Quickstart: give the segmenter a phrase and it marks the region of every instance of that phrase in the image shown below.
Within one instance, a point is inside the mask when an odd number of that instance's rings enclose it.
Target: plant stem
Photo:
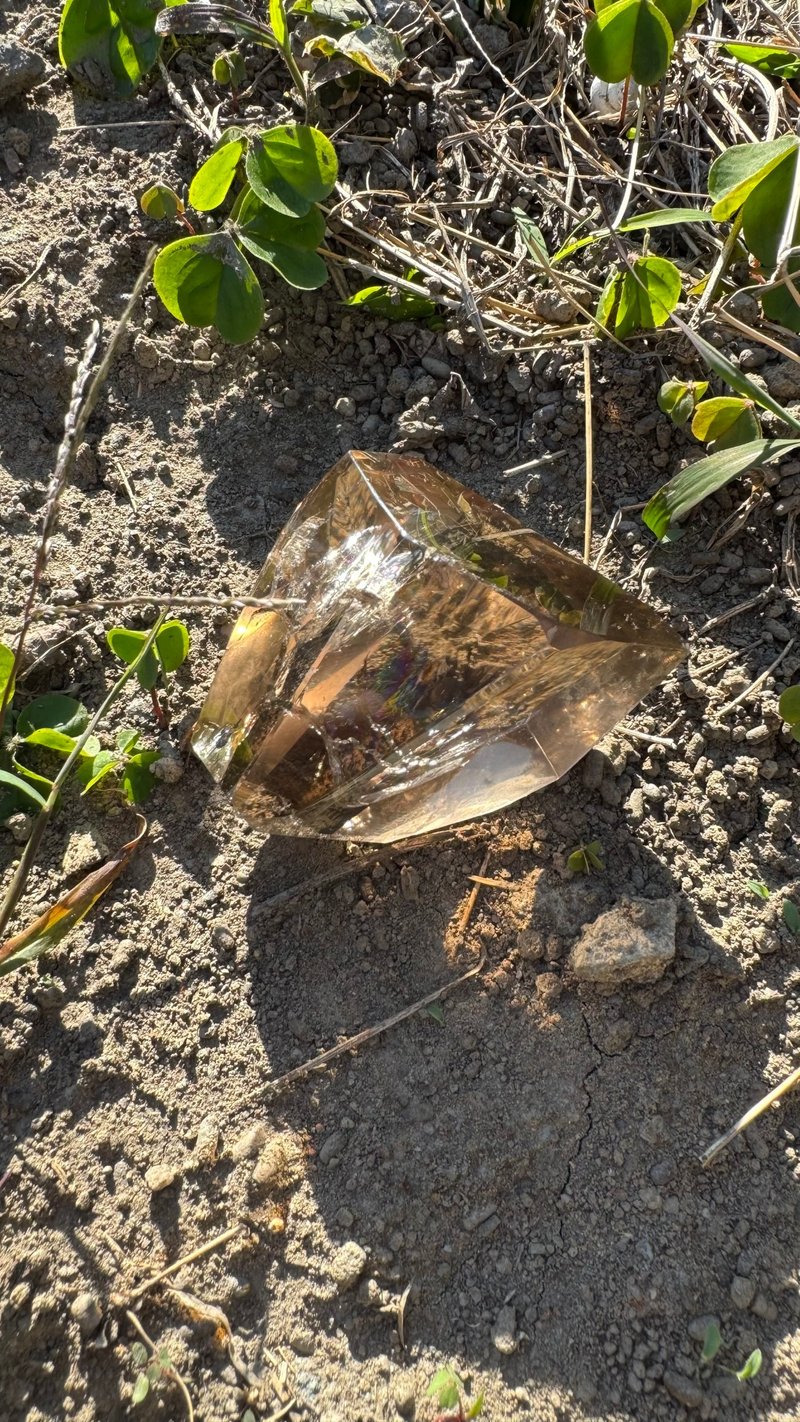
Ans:
[[[618,229],[624,219],[630,204],[634,184],[639,153],[642,123],[646,106],[646,92],[643,85],[639,92],[639,101],[635,129],[626,181],[620,205],[611,225],[613,230]],[[625,106],[627,105],[628,85],[627,80],[623,101],[623,125],[625,120]]]
[[[695,321],[703,314],[715,299],[721,283],[730,264],[735,247],[741,230],[743,219],[743,210],[740,210],[733,222],[729,233],[725,241],[695,309]]]
[[[136,658],[121,674],[79,738],[54,780],[48,797],[38,815],[0,910],[0,940],[23,893],[40,844],[57,802],[60,790],[80,757],[80,753],[89,738],[96,730],[108,711],[118,698],[123,688],[153,645],[158,632],[166,617],[166,609],[161,612]]]
[[[162,1365],[162,1372],[172,1380],[178,1387],[182,1395],[187,1411],[188,1422],[194,1422],[194,1413],[192,1401],[185,1382],[175,1367],[171,1363],[167,1366]],[[137,1316],[132,1310],[125,1309],[126,1316],[133,1327],[151,1351],[151,1358],[158,1360],[158,1350],[154,1341],[147,1333]]]

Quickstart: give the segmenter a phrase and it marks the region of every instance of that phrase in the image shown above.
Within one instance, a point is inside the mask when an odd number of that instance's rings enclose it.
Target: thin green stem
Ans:
[[[39,847],[57,802],[59,793],[79,759],[83,748],[118,698],[123,688],[154,644],[157,635],[166,617],[165,608],[159,615],[137,657],[121,674],[79,738],[54,780],[48,797],[38,815],[0,910],[0,937],[1,939],[23,893]]]
[[[721,283],[731,262],[743,223],[743,210],[740,210],[733,222],[731,228],[720,252],[695,310],[695,321],[704,313],[716,298]]]

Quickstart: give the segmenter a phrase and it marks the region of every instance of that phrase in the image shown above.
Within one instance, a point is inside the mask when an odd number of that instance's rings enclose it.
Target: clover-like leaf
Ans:
[[[296,217],[305,216],[315,204],[330,194],[336,182],[338,167],[335,151],[329,139],[318,129],[307,125],[287,124],[264,131],[250,142],[245,165],[248,182],[259,199],[279,212]]]
[[[674,43],[673,32],[665,15],[651,0],[616,0],[614,4],[600,6],[595,20],[588,25],[584,39],[584,49],[587,61],[593,73],[608,83],[619,82],[631,77],[642,86],[656,84],[663,78],[668,68]]]
[[[96,72],[102,79],[112,81],[118,93],[127,95],[134,92],[143,75],[154,65],[161,41],[155,31],[156,10],[145,0],[92,0],[66,0],[61,16],[58,35],[59,57],[65,68],[93,76]]]
[[[688,382],[672,379],[663,383],[658,393],[657,402],[660,410],[667,415],[677,427],[682,427],[692,414],[698,401],[702,399],[708,389],[709,381]]]
[[[162,250],[154,264],[153,279],[158,295],[172,315],[190,325],[203,327],[214,326],[228,343],[239,344],[251,340],[257,333],[263,321],[263,296],[255,274],[230,235],[224,231],[212,234],[179,239]]]
[[[388,84],[395,84],[406,55],[400,37],[385,27],[375,24],[368,24],[348,31],[336,41],[335,52],[367,72],[381,79]]]
[[[42,729],[54,730],[70,737],[79,736],[89,723],[89,712],[83,704],[74,698],[60,693],[49,693],[35,699],[19,713],[16,728],[17,735],[26,740],[33,733]]]
[[[658,257],[649,256],[637,258],[632,265],[632,270],[627,269],[612,276],[603,291],[597,309],[597,319],[621,339],[637,330],[653,330],[665,324],[680,299],[681,293],[681,277],[678,268],[669,260]]]
[[[164,670],[169,673],[177,669],[183,662],[188,654],[190,642],[188,631],[184,623],[177,620],[172,620],[164,622],[157,635],[155,641],[156,652]]]
[[[738,396],[724,396],[702,401],[696,408],[691,426],[692,434],[699,440],[712,444],[715,449],[725,449],[757,439],[760,434],[760,426],[754,410],[752,401]]]
[[[460,1378],[451,1367],[444,1366],[437,1371],[431,1381],[427,1390],[427,1395],[436,1399],[438,1406],[445,1411],[452,1409],[458,1406],[460,1398]]]
[[[220,206],[225,199],[233,181],[237,167],[245,148],[244,138],[236,138],[219,144],[197,171],[191,183],[189,191],[189,203],[197,211],[211,211]]]
[[[323,217],[318,208],[313,207],[302,218],[291,218],[260,201],[254,192],[250,191],[245,196],[239,209],[236,227],[237,237],[250,253],[269,264],[292,286],[302,289],[316,289],[327,280],[327,270],[323,260],[316,250],[324,235],[325,226]]]

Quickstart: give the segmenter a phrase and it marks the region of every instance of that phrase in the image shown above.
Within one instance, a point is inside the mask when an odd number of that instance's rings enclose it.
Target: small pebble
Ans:
[[[331,1276],[339,1291],[343,1292],[355,1287],[362,1275],[367,1263],[367,1256],[365,1251],[356,1241],[349,1241],[338,1249],[332,1261],[330,1270]]]
[[[218,1158],[220,1138],[220,1131],[217,1119],[211,1114],[202,1119],[198,1129],[193,1157],[194,1164],[201,1167],[207,1167],[213,1165]]]
[[[237,1162],[256,1156],[267,1140],[267,1130],[265,1125],[261,1122],[254,1123],[233,1142],[230,1153],[233,1160]]]
[[[503,1355],[511,1355],[517,1351],[518,1343],[516,1332],[516,1316],[515,1309],[509,1304],[500,1309],[492,1331],[492,1342],[495,1349]]]
[[[164,1163],[158,1163],[148,1168],[145,1173],[145,1182],[152,1193],[158,1193],[166,1189],[173,1184],[176,1178],[176,1172],[174,1168]]]
[[[688,1409],[694,1409],[700,1406],[704,1399],[704,1392],[695,1381],[676,1371],[666,1369],[663,1380],[666,1389],[674,1399]]]
[[[83,1336],[89,1336],[96,1331],[102,1320],[102,1310],[96,1298],[91,1292],[85,1291],[77,1295],[70,1307],[71,1316],[78,1324]]]
[[[341,396],[335,403],[335,410],[338,415],[345,419],[351,419],[355,417],[356,413],[356,404],[354,400],[347,396]]]
[[[735,1275],[732,1281],[730,1289],[730,1297],[734,1307],[743,1310],[749,1309],[754,1299],[756,1292],[756,1282],[751,1278]]]

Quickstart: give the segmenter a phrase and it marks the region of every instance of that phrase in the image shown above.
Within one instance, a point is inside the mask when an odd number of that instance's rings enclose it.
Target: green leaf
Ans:
[[[735,214],[760,182],[791,153],[797,149],[799,140],[792,134],[771,141],[736,145],[726,150],[712,163],[708,176],[708,192],[714,204],[711,214],[714,221],[725,221]]]
[[[444,1026],[444,1013],[440,1003],[436,1002],[427,1006],[426,1010],[429,1016],[440,1026]]]
[[[129,803],[137,805],[145,802],[149,797],[157,782],[149,767],[159,759],[159,753],[154,751],[140,753],[128,759],[122,771],[121,786],[124,794]]]
[[[751,468],[759,467],[800,447],[800,439],[767,440],[761,439],[746,445],[720,451],[696,462],[667,483],[650,499],[642,514],[643,520],[658,539],[662,538],[671,524],[681,519],[702,500]]]
[[[143,76],[155,63],[160,43],[155,31],[155,11],[145,0],[85,0],[66,0],[61,16],[58,38],[60,60],[65,69],[78,70],[89,77],[98,72],[103,80],[111,81],[119,94],[128,96],[135,90]]]
[[[703,1344],[701,1359],[704,1362],[711,1362],[716,1356],[721,1346],[722,1342],[721,1334],[718,1326],[714,1323],[710,1323],[706,1329]]]
[[[446,1366],[436,1372],[427,1390],[427,1396],[435,1398],[440,1408],[447,1410],[457,1407],[460,1399],[460,1380],[457,1374],[450,1368]]]
[[[86,794],[109,774],[119,767],[122,761],[120,756],[109,750],[102,750],[96,755],[88,768],[88,775],[84,767],[78,776],[84,786],[82,794]]]
[[[21,738],[27,739],[33,731],[44,729],[54,730],[69,736],[79,736],[89,723],[89,713],[85,706],[75,698],[58,693],[49,693],[37,698],[20,712],[17,720],[16,731]]]
[[[196,173],[189,188],[189,203],[195,210],[204,212],[211,211],[220,206],[225,199],[235,176],[237,167],[245,148],[244,139],[228,142],[217,148],[201,166]]]
[[[131,1348],[131,1354],[132,1360],[135,1366],[140,1367],[144,1366],[148,1361],[149,1353],[147,1348],[142,1342],[135,1342]]]
[[[253,191],[249,191],[245,196],[240,207],[236,228],[236,235],[249,252],[275,269],[291,286],[302,289],[316,289],[328,279],[324,261],[315,250],[324,236],[324,219],[318,208],[314,207],[302,219],[291,218],[262,203]]]
[[[748,42],[725,43],[722,48],[734,58],[753,67],[760,72],[788,80],[800,76],[800,51]]]
[[[760,1370],[763,1360],[762,1351],[757,1347],[748,1357],[743,1366],[735,1375],[741,1381],[745,1381],[755,1377]]]
[[[657,397],[658,408],[670,417],[671,421],[678,427],[682,427],[693,413],[696,404],[708,390],[709,382],[688,382],[672,379],[662,384]]]
[[[759,438],[760,428],[752,407],[752,402],[741,397],[723,396],[703,401],[696,408],[691,427],[692,433],[698,440],[714,443],[716,449],[727,448]]]
[[[342,30],[368,23],[369,14],[359,0],[296,0],[291,7],[292,14],[302,14],[316,22],[340,25]]]
[[[668,68],[674,43],[673,33],[665,16],[650,0],[617,0],[617,2],[601,9],[593,23],[588,24],[584,38],[585,55],[591,71],[607,83],[619,82],[631,76],[639,85],[653,85],[663,78]]]
[[[664,208],[632,218],[621,224],[617,231],[622,234],[632,233],[677,225],[710,222],[712,219],[710,211],[696,208]],[[559,262],[576,251],[610,236],[609,229],[604,229],[584,237],[569,241],[557,251],[551,259],[553,263]],[[518,216],[518,209],[513,212]]]
[[[155,220],[173,219],[185,210],[183,202],[177,193],[168,184],[156,183],[147,188],[140,198],[140,206],[145,215]]]
[[[10,706],[14,691],[14,685],[12,681],[7,697],[6,695],[11,676],[15,655],[11,648],[0,642],[0,706],[5,700]]]
[[[777,269],[782,250],[796,247],[800,241],[800,216],[796,217],[793,232],[787,230],[800,177],[800,143],[796,148],[766,175],[748,197],[742,209],[743,233],[748,247],[767,273]],[[800,308],[786,285],[762,292],[761,301],[766,316],[792,330],[800,331]],[[793,277],[800,275],[800,258],[795,254],[787,263],[788,274]]]
[[[269,0],[269,18],[271,29],[280,48],[286,52],[289,45],[289,35],[287,18],[283,0]]]
[[[111,651],[129,667],[140,654],[149,634],[138,630],[117,627],[109,630],[105,636]],[[140,684],[145,690],[152,690],[158,679],[159,668],[155,651],[151,648],[138,666],[136,674]]]
[[[632,265],[633,271],[617,272],[611,279],[601,295],[597,310],[597,320],[622,340],[636,330],[653,330],[665,324],[681,297],[681,277],[676,265],[664,258],[649,256],[637,258]]]
[[[787,899],[783,901],[782,910],[782,915],[784,922],[789,930],[796,936],[800,936],[800,911],[791,899]]]
[[[785,689],[778,700],[778,711],[783,720],[790,725],[800,724],[800,684],[795,684]]]
[[[132,751],[139,739],[140,733],[134,729],[125,728],[118,731],[115,738],[115,743],[118,749],[123,752]]]
[[[47,727],[30,732],[25,738],[25,744],[39,746],[67,756],[75,749],[76,739],[64,733]]]
[[[182,238],[163,249],[154,264],[153,279],[159,296],[170,313],[187,324],[200,327],[215,326],[226,341],[236,345],[249,341],[259,332],[263,319],[263,298],[257,278],[230,235],[225,231],[206,236]]]
[[[133,1388],[132,1397],[132,1402],[134,1406],[145,1400],[149,1393],[150,1389],[150,1382],[148,1376],[143,1372],[136,1380]]]
[[[287,124],[264,131],[249,144],[246,162],[246,174],[251,187],[261,202],[288,216],[302,217],[309,213],[313,205],[329,195],[336,182],[338,167],[335,151],[330,141],[319,129],[305,125]]]
[[[183,622],[176,620],[171,620],[163,624],[155,639],[155,648],[159,659],[165,672],[170,673],[176,670],[184,661],[188,654],[190,642],[188,630]]]
[[[385,285],[378,284],[365,287],[352,295],[345,304],[350,307],[364,307],[372,314],[393,321],[408,321],[428,319],[435,316],[437,310],[436,303],[426,297]]]
[[[757,897],[763,900],[767,900],[770,896],[770,891],[766,884],[760,881],[748,880],[746,887]]]
[[[214,81],[225,86],[230,85],[234,90],[242,87],[246,80],[246,68],[244,59],[238,50],[233,49],[222,52],[216,56],[212,64],[212,76]]]
[[[349,31],[337,39],[333,46],[333,52],[349,60],[359,68],[381,79],[388,84],[396,83],[405,54],[400,36],[382,26],[370,23]]]
[[[157,1357],[159,1363],[163,1369],[168,1369],[172,1367],[172,1360],[168,1349],[164,1347],[159,1350]]]
[[[675,37],[683,29],[689,19],[692,12],[692,0],[655,0],[657,7],[664,15]]]
[[[11,790],[16,794],[29,800],[39,808],[43,807],[46,799],[29,782],[10,772],[0,769],[0,788],[4,787]]]
[[[473,1419],[478,1417],[483,1411],[485,1400],[485,1394],[481,1391],[472,1404],[466,1414],[466,1419]]]
[[[769,410],[779,418],[796,430],[800,431],[800,420],[771,396],[752,381],[736,366],[677,316],[672,314],[672,322],[693,345],[710,370],[724,381],[739,394],[751,399],[756,405]]]

